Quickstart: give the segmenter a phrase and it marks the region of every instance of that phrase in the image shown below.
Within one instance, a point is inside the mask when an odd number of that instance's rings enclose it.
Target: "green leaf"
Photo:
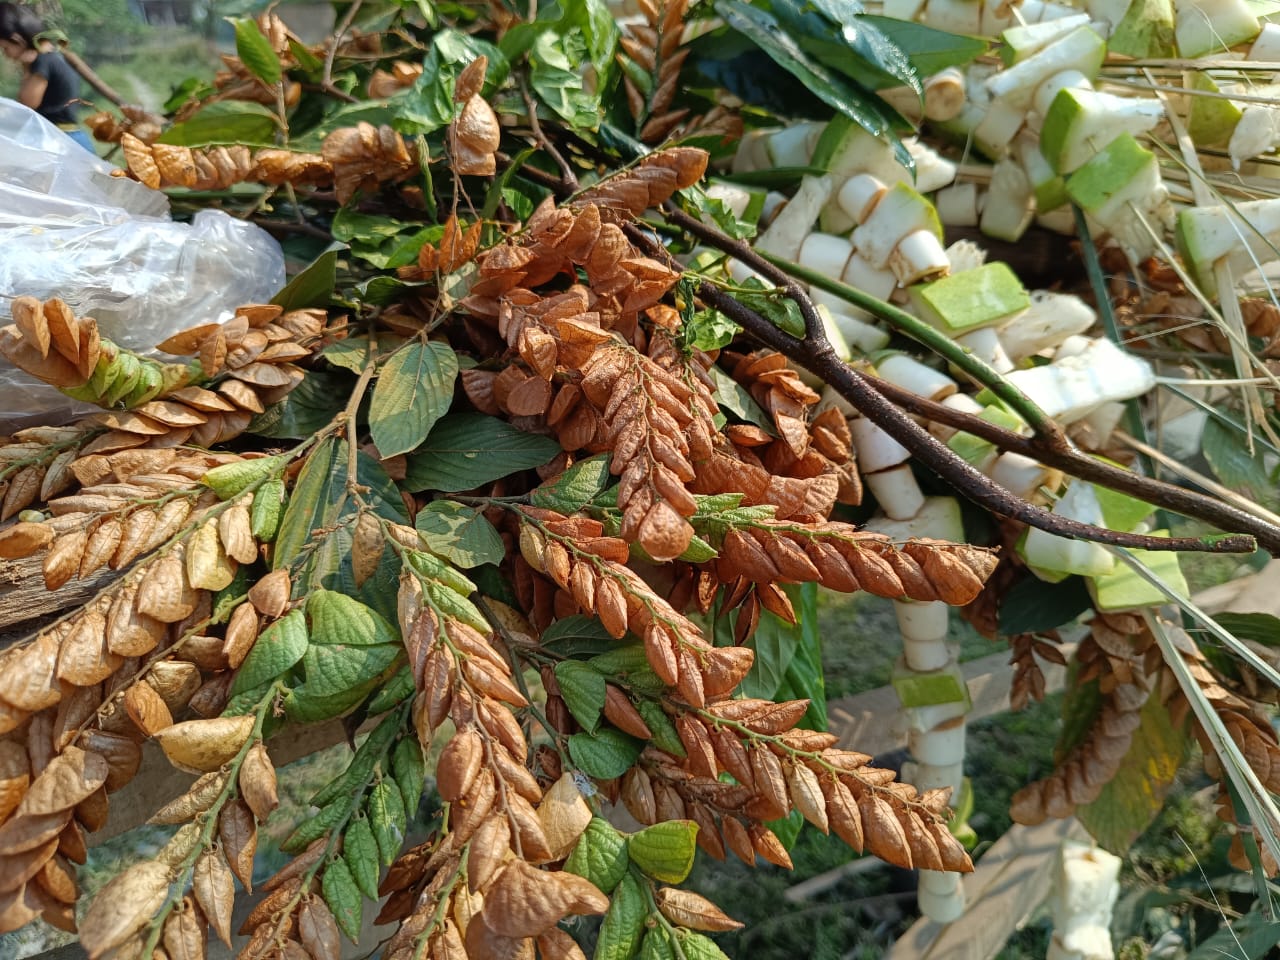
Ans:
[[[585,68],[589,63],[585,40],[580,31],[566,34],[547,30],[538,36],[529,52],[530,83],[542,104],[577,128],[593,129],[598,125],[600,108],[599,84],[587,85]]]
[[[578,733],[568,737],[569,752],[573,763],[589,776],[603,780],[620,776],[634,764],[643,746],[642,742],[610,727],[605,727],[596,734]]]
[[[730,960],[722,950],[707,936],[684,929],[677,929],[675,936],[679,947],[686,960]]]
[[[384,779],[373,788],[367,801],[367,809],[371,827],[383,864],[389,866],[396,858],[403,844],[407,827],[407,819],[402,796],[398,786],[392,779]]]
[[[1150,696],[1140,713],[1140,725],[1116,774],[1093,803],[1076,807],[1075,815],[1102,847],[1121,856],[1130,850],[1133,842],[1150,824],[1163,807],[1165,798],[1189,752],[1191,741],[1184,727],[1172,727],[1168,711],[1158,696]]]
[[[158,143],[192,147],[223,144],[243,144],[253,146],[273,146],[278,123],[275,113],[263,105],[247,101],[222,101],[207,105],[187,119],[172,126],[156,139]]]
[[[534,489],[530,494],[530,502],[535,506],[565,514],[571,514],[580,510],[593,500],[608,484],[610,456],[607,452],[577,462],[553,480]]]
[[[969,63],[988,50],[988,42],[982,38],[950,33],[911,21],[873,15],[860,15],[857,20],[863,23],[872,24],[905,53],[920,76],[929,76],[952,66],[959,66]]]
[[[817,97],[875,136],[885,135],[891,129],[884,108],[874,103],[875,97],[850,84],[823,64],[811,58],[769,13],[737,0],[716,0],[715,10],[733,28],[751,39],[776,63],[799,80]]]
[[[449,123],[454,115],[453,95],[456,78],[467,65],[481,55],[487,56],[489,62],[483,94],[490,93],[505,80],[511,66],[500,49],[492,44],[456,30],[449,29],[435,32],[431,51],[423,62],[423,72],[408,93],[393,100],[397,129],[406,134],[427,134]]]
[[[287,491],[283,480],[278,478],[266,480],[255,492],[251,512],[251,532],[257,540],[269,543],[274,541],[288,497]]]
[[[306,610],[311,626],[311,639],[314,644],[355,646],[396,645],[400,642],[398,631],[374,610],[345,594],[325,589],[316,589],[307,599]]]
[[[1005,593],[1000,602],[998,613],[999,633],[1010,636],[1026,633],[1044,632],[1067,624],[1085,611],[1092,608],[1092,601],[1083,577],[1071,576],[1055,584],[1047,584],[1034,577],[1027,577]]]
[[[248,690],[281,676],[303,658],[309,646],[308,637],[304,616],[300,610],[292,610],[284,617],[267,627],[258,638],[238,670],[231,688],[232,695]]]
[[[297,40],[290,39],[288,43],[289,49],[299,68],[312,79],[318,82],[322,75],[324,61],[313,54],[310,49]]]
[[[349,802],[338,801],[323,807],[318,814],[305,818],[281,844],[281,850],[287,853],[299,853],[315,840],[324,835],[340,821],[348,812]]]
[[[806,334],[805,322],[798,304],[779,288],[768,287],[756,278],[752,277],[744,281],[740,290],[735,293],[736,299],[745,306],[759,313],[784,332],[796,338],[803,338]]]
[[[825,691],[825,674],[823,669],[821,636],[818,627],[817,598],[817,585],[813,583],[797,585],[783,585],[797,614],[799,635],[797,646],[778,692],[786,699],[808,699],[810,704],[800,724],[816,730],[826,730],[828,726]]]
[[[368,820],[362,817],[356,817],[349,822],[344,832],[343,843],[343,857],[358,889],[366,897],[372,900],[379,900],[378,893],[379,859],[378,848]]]
[[[313,435],[332,421],[343,409],[351,387],[351,378],[345,375],[312,370],[308,370],[295,388],[252,420],[247,431],[261,437],[302,439]]]
[[[657,702],[648,699],[636,702],[637,709],[652,733],[652,743],[660,749],[678,758],[682,758],[688,755],[673,722]]]
[[[368,705],[368,713],[373,716],[386,712],[415,693],[414,681],[411,670],[407,667],[402,667],[379,691],[377,695]]]
[[[770,434],[776,434],[776,429],[770,417],[743,386],[717,366],[713,366],[710,371],[715,384],[715,397],[718,405],[732,413],[740,420],[760,427]]]
[[[449,500],[436,500],[419,511],[415,519],[415,526],[428,549],[463,568],[470,568],[485,564],[500,564],[506,552],[499,533],[484,516],[482,507],[465,505]]]
[[[665,928],[659,926],[649,929],[645,936],[638,955],[639,960],[677,960],[672,943],[672,938]]]
[[[288,311],[305,308],[326,306],[332,298],[336,282],[336,268],[338,251],[346,248],[341,244],[333,244],[289,282],[271,301]]]
[[[362,912],[363,902],[360,892],[346,863],[340,859],[330,862],[325,868],[322,881],[322,891],[323,897],[342,931],[353,943],[358,942],[362,925]]]
[[[347,206],[339,210],[335,215],[329,227],[334,239],[345,242],[358,241],[377,244],[384,240],[393,238],[408,229],[412,229],[413,225],[400,221],[388,216],[362,213]]]
[[[406,453],[419,446],[450,406],[458,370],[457,356],[447,344],[434,341],[423,343],[415,341],[398,350],[383,366],[373,391],[369,415],[369,423],[374,443],[384,458]]]
[[[572,615],[556,621],[542,633],[542,645],[562,657],[589,656],[616,648],[618,641],[611,636],[596,617],[581,615]]]
[[[320,351],[320,355],[331,364],[357,374],[362,372],[370,357],[370,341],[368,336],[355,336],[336,341],[327,345]]]
[[[412,817],[418,809],[425,784],[425,764],[421,745],[415,737],[407,737],[398,742],[392,757],[392,769],[395,780],[400,790],[406,815]]]
[[[310,805],[320,807],[345,794],[350,794],[356,790],[362,790],[375,768],[381,761],[400,729],[400,718],[393,715],[385,718],[366,736],[344,771],[332,780],[311,798]]]
[[[237,55],[246,67],[259,79],[270,86],[280,82],[282,74],[281,62],[270,42],[253,19],[249,18],[227,19],[234,26]]]
[[[436,424],[418,452],[409,457],[404,485],[411,492],[432,489],[448,492],[468,490],[519,471],[542,465],[560,452],[560,445],[550,438],[522,432],[501,419],[472,413],[446,415]]]
[[[620,35],[613,13],[603,0],[578,0],[568,4],[566,22],[576,25],[585,40],[588,56],[598,75],[597,83],[600,88],[607,87],[607,74],[614,63],[614,56]]]
[[[683,333],[684,342],[690,349],[706,351],[717,349],[728,345],[741,330],[741,326],[718,311],[712,310],[701,310],[693,313],[684,324]]]
[[[822,63],[844,74],[860,84],[873,90],[896,86],[907,86],[922,97],[923,91],[919,76],[904,52],[887,38],[874,24],[860,21],[846,4],[837,18],[834,9],[825,12],[836,22],[835,27],[821,16],[811,12],[803,12],[790,4],[782,3],[772,8],[782,25],[801,47]]]
[[[628,872],[624,874],[612,896],[609,908],[601,925],[593,960],[629,960],[639,948],[649,911],[649,900],[640,882]]]
[[[628,850],[631,860],[648,875],[661,882],[673,884],[681,883],[688,875],[693,865],[696,849],[697,823],[690,820],[671,820],[652,825],[628,837]]]
[[[1280,923],[1263,915],[1262,911],[1256,904],[1254,909],[1243,917],[1222,924],[1214,934],[1199,942],[1195,950],[1186,955],[1186,960],[1222,960],[1226,958],[1262,958],[1273,954],[1273,950],[1280,941]]]
[[[1236,490],[1246,489],[1255,497],[1271,491],[1272,486],[1262,459],[1249,449],[1246,437],[1226,427],[1215,418],[1208,418],[1204,425],[1202,437],[1202,450],[1214,473],[1222,483]]]
[[[403,647],[399,643],[364,646],[349,646],[341,644],[321,645],[313,642],[304,656],[303,661],[306,676],[305,687],[311,697],[341,696],[357,689],[366,689],[369,683],[378,679],[403,654]]]
[[[1264,613],[1218,613],[1212,618],[1221,626],[1239,639],[1255,642],[1271,648],[1280,647],[1280,619],[1273,615]]]
[[[771,613],[761,615],[757,629],[747,645],[755,650],[755,657],[751,668],[739,687],[743,696],[773,699],[784,682],[786,674],[801,642],[801,630],[799,624],[791,625]],[[727,618],[720,618],[717,622],[717,632],[732,630]]]
[[[565,863],[564,869],[588,880],[605,894],[611,894],[626,873],[629,861],[626,838],[609,822],[599,817],[593,817]]]
[[[604,676],[585,664],[575,660],[566,660],[555,665],[554,673],[563,698],[570,712],[581,726],[589,733],[595,734],[606,697],[606,684]]]
[[[376,677],[362,685],[349,688],[339,693],[316,693],[307,683],[286,692],[283,705],[286,718],[292,722],[304,724],[315,723],[341,716],[357,707],[380,682]]]

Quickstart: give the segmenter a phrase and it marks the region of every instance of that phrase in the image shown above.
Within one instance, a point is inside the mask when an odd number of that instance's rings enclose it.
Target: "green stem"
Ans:
[[[990,390],[1020,416],[1040,437],[1062,437],[1061,427],[1032,400],[985,361],[946,335],[908,312],[826,275],[757,249],[756,253],[777,268],[794,277],[833,295],[870,313],[935,352],[983,386]]]

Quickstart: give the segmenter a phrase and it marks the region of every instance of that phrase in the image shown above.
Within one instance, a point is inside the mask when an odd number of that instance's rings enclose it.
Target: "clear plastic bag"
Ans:
[[[17,296],[60,297],[79,315],[93,315],[103,336],[131,349],[146,350],[189,325],[228,319],[240,304],[267,301],[285,284],[284,258],[278,243],[259,227],[215,210],[201,211],[189,225],[168,220],[168,198],[129,179],[111,176],[111,169],[38,115],[17,103],[0,98],[0,323],[9,321],[11,300]],[[36,422],[58,423],[92,409],[75,402],[0,360],[0,433]]]

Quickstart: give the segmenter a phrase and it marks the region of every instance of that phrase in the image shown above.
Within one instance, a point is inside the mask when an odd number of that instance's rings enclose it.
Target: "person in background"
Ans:
[[[78,123],[76,102],[79,98],[81,78],[51,42],[41,37],[46,27],[31,8],[8,2],[0,2],[0,51],[23,67],[24,72],[17,98],[20,103],[33,109],[91,152],[96,152],[87,133]]]

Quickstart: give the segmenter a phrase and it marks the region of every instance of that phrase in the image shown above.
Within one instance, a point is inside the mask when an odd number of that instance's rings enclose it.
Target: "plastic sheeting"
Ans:
[[[167,197],[126,178],[112,175],[112,166],[93,156],[36,113],[13,101],[0,98],[0,323],[8,321],[14,296],[61,297],[79,315],[93,315],[104,337],[136,350],[147,350],[178,331],[197,324],[229,319],[238,305],[269,300],[285,283],[284,257],[278,243],[260,228],[216,210],[201,211],[190,224],[169,220]],[[69,399],[0,359],[0,433],[36,422],[58,423],[92,409]]]

